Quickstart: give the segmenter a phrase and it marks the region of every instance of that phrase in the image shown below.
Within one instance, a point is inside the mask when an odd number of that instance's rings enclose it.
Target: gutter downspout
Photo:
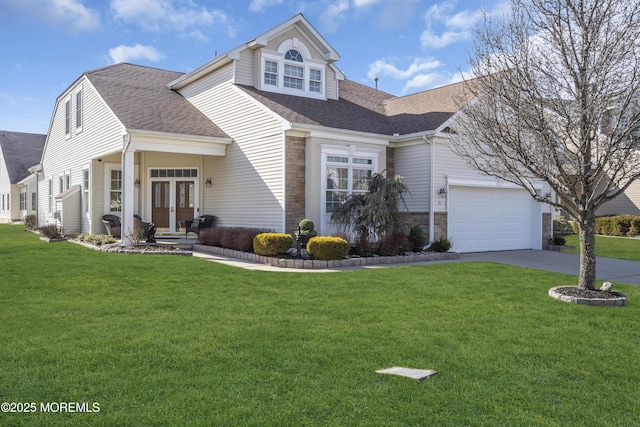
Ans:
[[[435,158],[434,140],[429,141],[426,135],[423,135],[423,141],[430,144],[430,153],[429,178],[430,182],[429,223],[429,242],[426,248],[430,247],[434,241],[435,229],[434,231],[435,223],[434,216],[435,202],[434,198],[435,192],[434,184],[435,185],[434,179],[435,175],[434,169],[435,161],[434,156]]]

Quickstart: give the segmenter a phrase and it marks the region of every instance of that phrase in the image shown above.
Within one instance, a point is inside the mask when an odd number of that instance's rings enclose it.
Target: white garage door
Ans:
[[[535,213],[534,208],[536,204],[526,190],[515,189],[449,186],[449,205],[448,226],[449,236],[453,244],[452,250],[459,252],[471,252],[505,250],[528,249],[534,248],[533,240],[535,227],[534,222]]]

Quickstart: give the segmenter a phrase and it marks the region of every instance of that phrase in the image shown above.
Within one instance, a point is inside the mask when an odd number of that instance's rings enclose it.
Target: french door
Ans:
[[[159,231],[163,231],[176,232],[185,227],[185,221],[192,219],[196,216],[196,189],[195,180],[186,180],[168,179],[164,180],[152,181],[151,188],[152,221],[156,226]]]

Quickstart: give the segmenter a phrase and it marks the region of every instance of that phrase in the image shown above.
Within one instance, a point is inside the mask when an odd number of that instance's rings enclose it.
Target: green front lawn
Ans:
[[[640,261],[640,238],[635,238],[611,237],[607,236],[596,236],[596,255],[604,257]],[[563,250],[563,252],[576,253],[580,253],[579,244],[579,239],[578,235],[568,235],[570,236],[565,236],[567,245],[571,245],[577,247],[574,249]]]
[[[318,425],[387,425],[632,426],[640,419],[640,305],[640,288],[620,285],[631,301],[627,307],[590,307],[559,302],[546,295],[551,286],[576,284],[576,277],[487,263],[456,263],[369,269],[336,273],[279,273],[243,270],[189,257],[99,253],[68,242],[46,244],[17,226],[0,226],[0,402],[58,402],[98,402],[99,413],[0,413],[0,425],[100,426],[213,425]],[[434,369],[440,374],[419,384],[410,379],[373,373],[378,369],[395,366]]]

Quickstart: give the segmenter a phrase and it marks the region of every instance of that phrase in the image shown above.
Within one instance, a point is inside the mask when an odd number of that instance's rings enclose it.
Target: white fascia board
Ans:
[[[231,138],[210,137],[149,131],[130,129],[126,130],[131,137],[131,141],[126,150],[143,151],[158,151],[162,152],[205,155],[225,156],[227,146],[234,142]],[[127,138],[123,138],[124,145]]]
[[[448,185],[458,186],[473,187],[497,188],[518,189],[527,190],[523,187],[494,177],[474,177],[464,176],[448,175],[446,177]],[[535,189],[541,191],[543,188],[543,182],[536,179],[533,183]]]
[[[219,68],[222,66],[227,64],[233,60],[233,56],[228,53],[223,53],[197,68],[173,81],[167,84],[168,89],[178,90],[184,87],[190,83]]]
[[[333,128],[321,126],[296,123],[290,123],[290,126],[287,130],[304,132],[311,137],[333,140],[357,143],[364,143],[385,146],[385,147],[390,145],[390,137],[386,135]]]

